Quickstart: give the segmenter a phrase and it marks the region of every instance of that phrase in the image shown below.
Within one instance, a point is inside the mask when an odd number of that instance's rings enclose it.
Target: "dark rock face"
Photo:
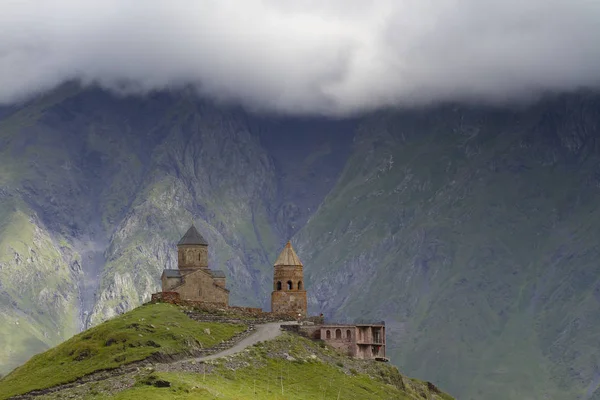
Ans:
[[[386,320],[389,356],[407,374],[434,382],[461,399],[552,398],[592,399],[597,390],[597,344],[600,324],[596,236],[600,235],[600,95],[582,93],[548,99],[525,109],[507,111],[446,106],[424,110],[384,111],[350,121],[253,116],[235,107],[221,107],[179,94],[160,93],[143,98],[118,98],[101,91],[67,86],[23,106],[0,110],[0,321],[13,329],[0,332],[0,339],[12,352],[0,349],[0,372],[6,372],[28,356],[62,340],[83,328],[147,301],[158,288],[161,270],[177,266],[176,244],[192,221],[209,244],[209,268],[226,271],[231,304],[269,308],[274,260],[283,244],[291,238],[303,263],[310,311],[341,322]]]

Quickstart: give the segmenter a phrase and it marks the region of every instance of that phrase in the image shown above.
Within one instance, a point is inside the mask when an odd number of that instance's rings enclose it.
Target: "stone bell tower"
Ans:
[[[208,269],[208,243],[197,230],[193,224],[178,243],[177,245],[178,251],[178,269],[197,269],[201,268]]]
[[[303,276],[303,265],[292,247],[289,241],[277,259],[274,265],[274,289],[272,293],[271,306],[272,312],[277,313],[294,314],[295,317],[300,313],[304,318],[307,314],[307,298]]]

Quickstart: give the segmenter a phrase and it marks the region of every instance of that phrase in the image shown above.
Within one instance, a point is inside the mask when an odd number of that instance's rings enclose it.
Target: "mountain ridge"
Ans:
[[[157,287],[161,269],[174,265],[174,245],[193,221],[209,243],[209,264],[226,272],[234,303],[268,308],[272,264],[284,243],[291,238],[305,269],[310,311],[338,320],[386,319],[392,360],[405,372],[432,380],[461,398],[557,398],[592,399],[599,395],[596,362],[598,283],[594,240],[598,218],[600,97],[589,92],[550,97],[529,107],[497,109],[448,105],[408,110],[384,110],[348,121],[292,119],[276,116],[251,116],[236,108],[223,108],[175,94],[156,94],[147,98],[115,98],[105,93],[67,87],[5,114],[0,121],[0,185],[17,203],[0,202],[0,226],[20,229],[10,216],[20,212],[51,239],[45,258],[59,251],[62,266],[72,281],[84,278],[100,287],[97,296],[87,300],[93,310],[72,300],[54,323],[38,318],[45,305],[21,305],[22,320],[40,337],[54,325],[88,310],[92,325],[142,303]],[[14,303],[28,297],[13,290],[15,282],[1,275],[2,320],[15,326]],[[19,272],[13,249],[26,260],[28,242],[4,235],[2,271]],[[66,334],[53,336],[34,352],[68,338]],[[89,291],[85,284],[68,295],[74,299]],[[287,148],[279,135],[295,133]],[[89,259],[107,260],[100,272]],[[51,140],[71,143],[67,153]],[[96,243],[106,251],[86,253]],[[14,366],[32,353],[24,351]],[[5,331],[3,341],[15,336]]]

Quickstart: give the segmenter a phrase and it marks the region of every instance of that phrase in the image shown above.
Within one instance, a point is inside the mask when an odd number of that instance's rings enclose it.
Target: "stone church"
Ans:
[[[178,254],[178,269],[165,269],[161,275],[162,293],[176,293],[181,300],[206,303],[227,307],[229,303],[229,291],[226,287],[226,278],[223,272],[210,269],[208,265],[208,244],[193,224],[177,244]],[[271,297],[271,312],[279,314],[290,314],[307,317],[307,296],[304,284],[303,273],[303,265],[289,242],[288,242],[274,264],[274,285]]]
[[[307,294],[303,274],[303,265],[289,241],[274,262],[273,279],[273,290],[271,294],[271,312],[264,312],[260,309],[244,307],[230,307],[229,302],[229,291],[226,287],[226,278],[223,272],[210,269],[208,265],[208,243],[196,229],[193,224],[177,244],[178,256],[178,269],[165,269],[161,275],[162,292],[153,294],[152,301],[165,301],[170,302],[185,301],[216,305],[222,307],[247,311],[252,310],[262,316],[269,315],[292,317],[299,320],[310,320],[307,311]],[[386,352],[386,330],[384,322],[377,323],[349,324],[325,323],[321,314],[319,324],[297,324],[295,331],[316,340],[321,340],[355,358],[387,361]]]
[[[209,303],[222,306],[229,306],[229,291],[226,287],[226,277],[222,271],[211,270],[208,265],[208,243],[197,230],[193,224],[177,244],[178,254],[178,269],[165,269],[161,275],[162,292],[177,292],[181,299]]]

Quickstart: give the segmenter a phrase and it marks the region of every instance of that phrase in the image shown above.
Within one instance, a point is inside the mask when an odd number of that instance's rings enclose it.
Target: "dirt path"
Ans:
[[[294,321],[288,322],[278,322],[256,325],[253,333],[241,340],[232,347],[211,355],[194,358],[187,358],[177,361],[156,363],[155,366],[159,371],[162,366],[169,366],[169,368],[179,365],[212,360],[217,358],[229,356],[243,351],[247,348],[260,342],[274,339],[282,334],[281,325],[293,325],[298,323]],[[37,396],[50,394],[75,387],[81,386],[87,383],[100,381],[119,376],[123,376],[134,373],[143,365],[148,361],[142,359],[141,361],[125,365],[112,370],[99,371],[80,378],[73,382],[39,390],[35,390],[25,394],[13,397],[15,399],[29,399]]]
[[[192,360],[198,362],[207,361],[232,355],[243,351],[247,348],[256,344],[259,342],[271,340],[281,335],[282,331],[280,328],[281,325],[291,325],[298,324],[295,322],[275,322],[255,326],[255,331],[250,335],[240,341],[230,348],[208,356],[198,357]],[[170,364],[178,364],[190,362],[192,359],[185,359]]]

